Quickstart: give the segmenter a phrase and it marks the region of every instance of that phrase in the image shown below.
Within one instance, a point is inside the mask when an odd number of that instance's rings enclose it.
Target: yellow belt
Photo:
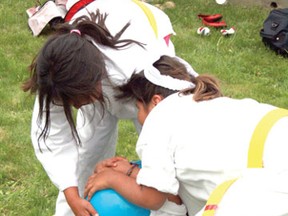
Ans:
[[[138,0],[131,0],[140,7],[143,11],[147,17],[152,28],[156,36],[156,38],[158,38],[158,34],[157,23],[153,14],[149,8],[142,2]]]
[[[278,108],[267,113],[261,120],[256,127],[252,136],[250,143],[248,154],[248,159],[247,168],[263,168],[263,154],[265,141],[271,128],[279,119],[283,117],[288,116],[288,110],[284,109]],[[211,194],[206,204],[205,209],[202,216],[214,216],[215,212],[216,211],[221,200],[225,193],[228,189],[237,179],[237,178],[225,182],[217,186]]]

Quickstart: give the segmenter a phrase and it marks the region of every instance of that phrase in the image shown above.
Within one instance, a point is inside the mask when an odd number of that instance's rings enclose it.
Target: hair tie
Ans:
[[[70,32],[71,35],[71,33],[75,33],[81,36],[81,34],[80,30],[76,29],[72,29]]]

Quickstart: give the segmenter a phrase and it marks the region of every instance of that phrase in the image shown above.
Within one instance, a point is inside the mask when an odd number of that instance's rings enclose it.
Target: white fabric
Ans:
[[[87,7],[78,12],[73,18],[72,16],[71,23],[78,17],[83,15],[87,15],[87,11],[95,13],[98,8],[102,13],[107,12],[108,16],[105,22],[109,29],[109,30],[113,36],[120,31],[129,21],[132,24],[127,29],[121,37],[127,39],[132,39],[147,45],[145,47],[148,51],[152,50],[154,51],[150,53],[149,57],[153,62],[157,60],[163,52],[172,56],[175,56],[174,48],[172,43],[169,44],[169,50],[167,47],[165,40],[163,40],[164,37],[171,34],[175,34],[169,18],[165,13],[156,7],[144,2],[141,2],[144,4],[150,9],[154,16],[157,23],[158,35],[157,39],[148,18],[141,8],[135,3],[130,0],[97,0],[87,5]],[[148,60],[142,57],[142,61],[146,61]],[[135,57],[130,60],[134,60]],[[69,4],[69,1],[66,3]]]
[[[51,129],[49,134],[49,138],[45,141],[40,142],[38,147],[38,137],[44,126],[44,120],[41,125],[38,121],[38,114],[39,106],[38,97],[36,97],[32,118],[31,137],[35,152],[37,157],[42,164],[53,183],[61,190],[65,189],[68,186],[78,186],[77,179],[73,176],[76,176],[76,166],[71,166],[71,161],[77,164],[78,158],[78,150],[76,145],[73,139],[68,123],[63,115],[63,108],[61,107],[51,105]],[[63,170],[65,170],[65,179],[63,176]],[[61,135],[65,133],[65,136]]]
[[[61,5],[57,5],[52,1],[47,1],[44,5],[35,9],[36,11],[33,15],[28,12],[32,10],[30,8],[26,11],[29,17],[28,22],[28,24],[33,33],[33,36],[38,36],[49,22],[54,18],[59,17],[64,18],[67,11],[66,12],[65,6]]]
[[[56,5],[64,5],[65,7],[66,10],[66,5],[68,0],[55,0]]]
[[[253,169],[251,170],[246,170],[240,178],[233,183],[225,193],[215,213],[215,216],[244,216],[288,216],[288,184],[287,186],[288,178],[287,172],[278,172],[274,170],[264,169]],[[196,216],[202,216],[204,209],[202,209]]]
[[[260,120],[267,112],[276,108],[273,106],[259,103],[251,99],[247,99],[237,100],[224,97],[202,102],[194,102],[191,95],[185,96],[181,96],[174,94],[163,100],[150,112],[144,124],[137,143],[137,152],[142,162],[142,168],[139,173],[137,179],[137,183],[153,187],[161,191],[174,194],[179,194],[187,208],[190,216],[194,215],[203,207],[211,192],[216,186],[226,180],[240,176],[242,172],[246,168],[247,164],[248,147],[253,131]],[[264,159],[264,166],[268,169],[280,170],[287,169],[288,159],[287,155],[288,149],[288,135],[287,131],[288,125],[288,118],[286,117],[277,122],[269,134],[265,144]]]
[[[187,210],[184,204],[180,205],[178,205],[173,202],[166,200],[166,201],[160,209],[156,211],[151,210],[150,212],[150,216],[186,216]]]
[[[115,93],[110,83],[103,80],[103,91],[107,97],[107,102],[104,114],[102,118],[101,107],[98,103],[87,105],[81,108],[85,111],[77,113],[77,127],[79,135],[82,141],[82,145],[79,149],[72,137],[70,127],[65,117],[62,107],[53,106],[50,113],[51,121],[51,126],[46,144],[52,151],[52,153],[47,149],[43,140],[39,140],[43,153],[39,151],[37,138],[41,130],[37,122],[38,112],[38,100],[36,97],[33,113],[31,132],[32,141],[36,155],[53,183],[59,188],[60,192],[57,201],[57,206],[55,216],[69,216],[73,214],[70,208],[69,208],[61,191],[72,186],[78,186],[80,191],[80,195],[83,195],[84,186],[88,177],[92,172],[96,163],[101,160],[114,156],[115,152],[117,136],[117,123],[119,118],[132,119],[135,123],[137,119],[137,109],[134,103],[120,103],[114,100]],[[87,15],[87,10],[94,11],[98,8],[104,13],[108,13],[107,24],[108,29],[114,34],[122,29],[127,22],[131,20],[131,25],[123,35],[122,39],[133,39],[146,44],[144,49],[135,45],[131,46],[127,49],[123,49],[116,51],[106,47],[100,46],[102,52],[107,56],[106,66],[112,83],[117,85],[125,82],[137,68],[142,67],[143,59],[158,59],[160,54],[165,54],[174,56],[174,47],[171,41],[168,48],[163,39],[156,38],[147,18],[135,3],[127,0],[98,0],[90,4],[88,8],[84,8],[74,16]],[[155,7],[149,6],[153,12],[157,21],[161,23],[159,26],[159,35],[166,33],[168,35],[174,32],[168,17],[161,11]]]
[[[181,90],[185,89],[190,88],[190,89],[195,87],[195,84],[191,82],[184,80],[177,79],[170,76],[161,74],[159,70],[153,66],[149,66],[151,67],[146,67],[144,70],[144,74],[145,78],[155,85],[159,86],[173,90]]]
[[[67,0],[66,5],[67,12],[76,2],[77,4],[78,0],[77,0]]]

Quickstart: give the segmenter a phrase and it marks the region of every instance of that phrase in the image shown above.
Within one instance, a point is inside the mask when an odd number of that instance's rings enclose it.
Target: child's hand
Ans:
[[[129,161],[125,160],[121,160],[117,161],[115,166],[113,168],[115,171],[120,172],[126,175],[128,170],[131,168],[131,165]]]
[[[94,173],[99,173],[108,168],[115,168],[117,166],[117,162],[120,161],[125,161],[129,163],[127,159],[126,159],[122,157],[118,156],[116,157],[110,158],[102,161],[97,164],[96,165],[94,171]]]
[[[75,216],[88,216],[93,215],[93,216],[97,215],[97,213],[93,207],[87,200],[83,199],[79,196],[78,189],[77,187],[71,187],[66,189],[65,188],[64,192],[66,200],[69,205]]]
[[[110,180],[114,180],[116,171],[115,171],[112,169],[107,169],[97,173],[96,173],[90,176],[86,184],[84,193],[84,197],[88,196],[88,200],[90,200],[94,193],[97,191],[104,189],[110,188],[109,181]]]
[[[89,216],[94,215],[92,216],[98,215],[96,211],[95,211],[93,207],[89,202],[90,201],[88,201],[84,199],[80,199],[77,201],[77,205],[71,206],[71,208],[73,212],[75,215],[76,216]]]

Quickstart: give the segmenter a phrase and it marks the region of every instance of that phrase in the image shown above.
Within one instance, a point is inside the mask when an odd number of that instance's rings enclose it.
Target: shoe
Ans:
[[[222,19],[222,15],[220,14],[208,15],[202,14],[198,14],[198,18],[203,19],[204,19],[208,22],[216,22],[221,20]]]
[[[198,14],[198,19],[199,17],[202,21],[202,22],[204,25],[218,28],[219,27],[226,27],[227,25],[225,21],[219,21],[222,19],[222,15],[220,14],[208,15],[202,14]]]
[[[232,27],[229,29],[224,29],[220,30],[221,34],[224,36],[226,36],[231,35],[235,33],[235,29],[236,28]]]

